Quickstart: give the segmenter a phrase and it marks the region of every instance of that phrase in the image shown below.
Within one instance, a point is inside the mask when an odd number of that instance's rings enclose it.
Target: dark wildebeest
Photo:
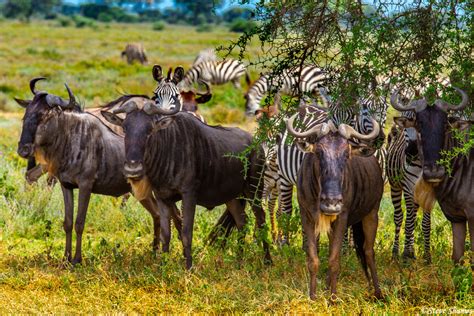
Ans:
[[[90,114],[77,112],[78,105],[71,90],[66,86],[69,96],[69,101],[43,91],[35,91],[35,83],[43,78],[35,78],[30,83],[30,89],[34,95],[33,100],[27,102],[20,141],[18,147],[18,154],[24,158],[35,157],[37,162],[60,182],[64,198],[65,212],[64,229],[66,233],[66,241],[65,258],[74,264],[82,262],[81,244],[86,215],[91,193],[114,196],[120,196],[130,191],[130,186],[127,182],[122,172],[124,160],[124,138],[114,133],[96,117]],[[154,238],[153,243],[154,249],[158,248],[160,237],[160,227],[165,224],[160,222],[158,203],[151,194],[137,199],[152,215],[154,223]],[[73,191],[75,187],[79,189],[78,211],[75,224],[76,236],[76,250],[74,258],[70,258],[72,254],[73,200]],[[179,219],[176,219],[177,224],[179,228]]]
[[[124,120],[109,112],[103,113],[111,122],[123,126],[126,134],[125,139],[126,160],[124,172],[131,182],[144,187],[151,186],[157,197],[167,203],[173,203],[182,199],[183,218],[182,241],[187,270],[192,267],[191,247],[196,204],[210,209],[225,203],[228,208],[219,222],[225,227],[234,226],[241,230],[246,222],[245,207],[246,199],[251,199],[258,227],[262,228],[265,223],[265,214],[260,204],[262,184],[260,180],[264,162],[260,150],[249,151],[246,156],[247,160],[246,167],[237,156],[247,150],[252,141],[252,135],[237,128],[226,128],[218,126],[208,126],[186,112],[179,113],[180,107],[176,107],[172,110],[161,109],[151,100],[140,109],[135,102],[129,101],[114,113],[127,113]],[[267,263],[271,261],[268,242],[264,241],[265,257]],[[162,227],[162,234],[166,235],[165,228]]]
[[[172,68],[170,68],[166,78],[163,75],[162,69],[160,65],[154,65],[152,72],[153,77],[158,83],[157,87],[154,91],[153,99],[158,107],[168,110],[174,109],[176,106],[181,107],[181,110],[188,112],[194,115],[202,121],[205,122],[204,118],[197,113],[198,109],[198,104],[206,103],[210,100],[212,96],[209,85],[205,82],[201,82],[206,88],[206,92],[203,93],[193,89],[187,90],[186,91],[178,89],[177,85],[184,74],[184,70],[181,66],[176,68],[173,77],[171,77],[172,73]]]
[[[122,51],[121,55],[122,59],[125,55],[126,56],[128,64],[132,64],[134,61],[138,61],[142,64],[147,64],[148,62],[146,54],[146,51],[141,43],[130,43],[128,44],[127,44],[125,49]]]
[[[404,106],[398,99],[397,91],[391,97],[391,103],[394,108],[400,111],[415,111],[415,119],[401,117],[397,119],[397,124],[406,128],[415,127],[418,133],[418,144],[422,167],[422,175],[415,185],[415,201],[426,210],[431,210],[436,200],[447,218],[452,224],[453,238],[453,251],[452,258],[456,264],[463,255],[466,235],[466,222],[468,223],[471,242],[471,250],[474,252],[474,149],[470,148],[467,154],[460,154],[451,161],[452,174],[448,176],[444,166],[439,163],[443,151],[451,151],[455,148],[464,146],[454,135],[457,130],[469,133],[469,129],[472,128],[472,122],[448,117],[448,111],[462,111],[468,104],[468,95],[460,89],[455,88],[462,96],[461,104],[453,105],[439,99],[435,101],[433,106],[429,106],[425,99],[414,100]]]
[[[379,124],[372,118],[372,122],[374,127],[372,132],[366,135],[362,135],[346,124],[340,124],[337,129],[332,121],[318,124],[304,132],[298,132],[292,127],[298,112],[287,121],[288,132],[299,139],[308,137],[301,147],[307,153],[300,168],[297,185],[299,202],[304,232],[307,237],[307,264],[310,275],[309,295],[311,299],[315,299],[316,281],[319,264],[317,249],[318,238],[320,234],[330,231],[329,236],[330,245],[328,282],[332,295],[336,294],[337,279],[340,268],[339,259],[342,243],[347,227],[352,226],[357,255],[361,262],[370,287],[370,276],[378,299],[382,296],[379,286],[375,263],[374,245],[378,223],[378,211],[383,191],[383,181],[380,167],[375,157],[360,157],[362,151],[350,142],[351,137],[363,141],[374,140],[379,134]]]

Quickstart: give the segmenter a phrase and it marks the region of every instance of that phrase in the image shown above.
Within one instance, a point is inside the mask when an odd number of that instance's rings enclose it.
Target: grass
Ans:
[[[153,254],[151,250],[152,221],[150,216],[132,198],[121,208],[119,199],[93,195],[87,218],[83,246],[84,264],[74,268],[63,266],[64,236],[62,228],[63,210],[62,197],[59,186],[48,190],[44,179],[31,187],[23,180],[26,162],[15,153],[21,127],[21,113],[11,97],[29,98],[28,82],[33,77],[46,74],[49,78],[40,88],[66,96],[62,83],[66,80],[87,106],[97,106],[119,95],[117,91],[136,93],[150,93],[155,86],[151,76],[151,66],[127,65],[120,57],[120,52],[127,42],[142,41],[149,52],[151,64],[158,63],[165,67],[191,64],[197,51],[207,47],[219,45],[238,36],[218,29],[208,33],[200,33],[191,28],[171,25],[161,32],[153,31],[151,25],[98,24],[97,28],[57,27],[55,22],[37,22],[30,24],[0,21],[0,106],[8,111],[0,114],[0,314],[32,313],[125,313],[188,312],[221,313],[227,312],[250,313],[339,313],[355,314],[407,312],[416,314],[426,308],[449,308],[474,309],[472,293],[454,286],[471,275],[470,269],[454,268],[450,258],[452,244],[450,226],[438,207],[433,211],[432,234],[432,248],[433,264],[427,265],[421,260],[423,244],[420,224],[415,230],[415,246],[418,259],[407,263],[391,260],[392,237],[394,233],[393,210],[388,193],[383,197],[380,213],[380,222],[375,251],[382,290],[387,299],[379,302],[373,301],[353,250],[347,249],[343,256],[339,288],[339,303],[329,304],[329,295],[323,285],[318,287],[318,298],[314,303],[307,298],[308,275],[301,245],[301,227],[296,224],[292,246],[272,249],[274,264],[268,268],[262,263],[263,251],[254,241],[251,233],[247,235],[243,258],[237,258],[236,233],[232,237],[226,250],[206,246],[203,241],[224,208],[219,207],[212,211],[199,208],[196,219],[194,245],[195,266],[191,272],[185,272],[180,243],[174,231],[170,255]],[[213,122],[242,125],[249,129],[255,125],[244,119],[242,94],[229,85],[215,88],[213,100],[202,107],[203,114]],[[327,240],[323,240],[320,279],[322,285],[327,270]],[[299,223],[296,214],[292,221]]]

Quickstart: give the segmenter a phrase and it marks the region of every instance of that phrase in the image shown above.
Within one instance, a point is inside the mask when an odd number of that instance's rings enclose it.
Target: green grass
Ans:
[[[170,255],[152,254],[152,221],[148,213],[131,198],[122,209],[119,199],[93,196],[87,217],[83,246],[84,264],[74,268],[64,267],[62,260],[65,238],[62,228],[63,208],[61,188],[47,189],[45,179],[30,187],[23,178],[26,162],[15,153],[21,127],[21,113],[12,100],[13,96],[29,98],[28,82],[33,77],[46,74],[50,81],[40,83],[40,88],[66,96],[62,83],[66,80],[87,106],[97,106],[119,95],[117,91],[149,94],[155,86],[151,76],[151,66],[127,65],[120,57],[120,52],[127,42],[143,41],[152,62],[168,67],[180,65],[189,66],[200,49],[221,44],[238,36],[219,29],[209,33],[200,33],[191,28],[171,25],[161,32],[153,31],[151,25],[98,24],[97,29],[56,27],[56,22],[37,22],[30,24],[1,21],[0,26],[0,108],[17,111],[0,114],[0,314],[33,313],[100,313],[211,312],[284,313],[288,312],[352,314],[390,312],[418,313],[425,307],[474,309],[473,295],[468,291],[456,291],[451,273],[456,271],[462,281],[471,274],[470,270],[454,269],[450,257],[452,245],[450,226],[437,206],[433,212],[432,247],[433,264],[426,266],[421,258],[423,245],[420,224],[416,228],[415,241],[417,260],[406,263],[391,260],[391,250],[394,231],[393,210],[388,193],[383,197],[380,213],[380,222],[375,249],[381,287],[386,299],[379,302],[373,301],[354,252],[349,248],[342,257],[341,274],[338,287],[340,301],[333,305],[328,302],[329,295],[323,285],[327,268],[327,240],[323,239],[317,301],[312,302],[307,297],[308,279],[304,254],[301,248],[301,227],[297,224],[292,247],[272,248],[274,264],[268,268],[262,263],[262,249],[254,242],[252,233],[247,234],[243,258],[237,258],[236,237],[234,233],[226,250],[206,246],[203,241],[223,210],[222,206],[210,211],[199,208],[196,218],[194,244],[194,269],[190,272],[185,271],[181,245],[174,230]],[[230,85],[216,88],[211,104],[202,106],[202,111],[211,121],[240,124],[251,130],[254,124],[244,121],[242,94]]]

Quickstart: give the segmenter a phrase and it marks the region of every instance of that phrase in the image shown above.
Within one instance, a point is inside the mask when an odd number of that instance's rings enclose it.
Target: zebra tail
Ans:
[[[364,249],[365,236],[364,235],[362,222],[359,222],[359,223],[352,225],[354,242],[357,256],[358,257],[363,269],[365,275],[368,280],[369,280],[368,268],[366,259]]]
[[[249,74],[248,71],[245,71],[245,80],[248,87],[250,87],[251,83],[251,79]]]
[[[226,210],[214,226],[207,239],[210,246],[217,242],[221,241],[223,246],[227,238],[235,227],[236,227],[236,223],[233,217],[228,209]]]

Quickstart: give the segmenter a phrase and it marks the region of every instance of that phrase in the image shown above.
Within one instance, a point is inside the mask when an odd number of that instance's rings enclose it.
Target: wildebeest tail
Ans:
[[[362,266],[364,273],[367,278],[369,278],[368,271],[367,263],[364,250],[364,246],[365,238],[363,230],[362,222],[357,223],[352,226],[353,231],[353,235],[356,252]]]
[[[207,239],[210,245],[214,244],[220,240],[226,240],[236,226],[236,222],[228,209],[227,209],[219,219],[213,228]]]

